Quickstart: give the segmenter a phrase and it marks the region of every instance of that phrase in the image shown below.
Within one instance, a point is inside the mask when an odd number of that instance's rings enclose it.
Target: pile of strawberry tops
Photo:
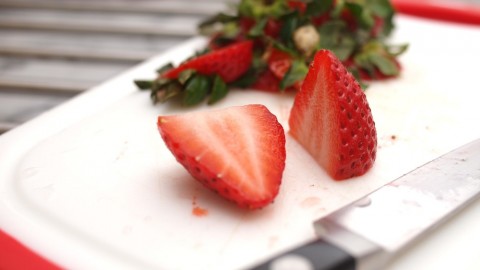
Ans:
[[[385,40],[392,31],[395,11],[388,0],[347,1],[343,0],[243,0],[230,10],[216,15],[202,22],[199,26],[199,32],[209,38],[208,46],[202,51],[198,52],[177,66],[168,64],[158,69],[158,77],[152,80],[140,80],[134,81],[140,89],[150,90],[153,102],[163,102],[173,98],[178,99],[187,107],[207,100],[210,105],[225,97],[231,88],[246,88],[274,92],[299,89],[308,70],[308,66],[317,50],[324,49],[331,50],[361,84],[364,89],[369,81],[396,77],[402,68],[396,58],[406,50],[406,45],[389,45]]]

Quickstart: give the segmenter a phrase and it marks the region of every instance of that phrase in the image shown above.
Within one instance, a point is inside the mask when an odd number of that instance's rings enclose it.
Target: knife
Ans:
[[[480,138],[472,142],[442,156],[400,177],[363,198],[332,213],[314,222],[314,228],[318,239],[281,254],[253,268],[257,270],[328,270],[355,270],[380,269],[388,263],[394,256],[476,199],[480,196]]]

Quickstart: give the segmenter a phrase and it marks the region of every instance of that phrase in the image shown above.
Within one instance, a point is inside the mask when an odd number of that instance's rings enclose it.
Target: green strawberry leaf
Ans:
[[[280,31],[280,38],[284,45],[285,46],[289,48],[295,49],[295,46],[293,41],[293,37],[294,31],[298,28],[299,24],[299,21],[298,12],[292,12],[287,15],[283,17],[282,18],[283,23],[281,28]]]
[[[210,17],[200,22],[198,26],[199,28],[200,29],[208,27],[218,23],[224,23],[234,21],[238,19],[238,17],[223,13],[219,13],[215,15]]]
[[[225,23],[223,28],[222,31],[222,36],[223,38],[234,39],[237,37],[240,32],[240,29],[237,23],[233,22],[227,22],[229,23]]]
[[[171,81],[161,86],[157,89],[151,92],[151,97],[153,101],[154,104],[158,102],[164,103],[166,101],[182,93],[183,86],[176,80],[171,80]]]
[[[382,74],[391,76],[392,75],[398,75],[399,71],[399,70],[395,62],[390,58],[380,54],[374,53],[370,54],[369,55],[369,59],[373,64],[375,66],[379,69]]]
[[[187,106],[192,106],[197,104],[204,100],[208,93],[209,92],[211,83],[209,78],[207,76],[199,75],[197,74],[189,79],[185,84],[185,88],[183,92],[183,104]]]
[[[238,7],[238,11],[239,15],[248,17],[257,18],[257,19],[266,16],[271,16],[277,18],[288,12],[288,7],[285,0],[271,0],[267,1],[251,0],[244,0],[239,3]]]
[[[321,26],[319,30],[320,36],[320,42],[319,47],[330,50],[342,61],[348,59],[355,49],[356,43],[353,37],[348,34],[348,30],[345,22],[340,20],[334,20],[326,23]]]
[[[336,47],[332,48],[332,50],[338,58],[342,61],[344,61],[349,58],[353,51],[356,45],[354,39],[348,36],[344,36],[337,45]]]
[[[280,82],[280,89],[284,90],[285,89],[295,84],[295,83],[304,79],[308,71],[308,67],[303,60],[297,60],[293,61],[291,66],[284,76]]]
[[[150,80],[134,80],[135,85],[141,90],[149,90],[153,87],[154,81]]]
[[[250,30],[248,33],[248,36],[253,38],[261,36],[264,34],[264,29],[267,23],[268,19],[269,18],[265,17],[260,19],[256,22],[256,23]]]
[[[211,42],[219,47],[223,47],[227,45],[232,44],[236,40],[233,38],[221,35],[217,36]]]
[[[366,28],[371,28],[374,24],[374,20],[372,15],[369,11],[368,9],[364,8],[364,6],[358,3],[348,2],[344,5],[351,13],[354,17],[356,21],[360,24],[361,27]]]
[[[386,38],[384,37],[388,37],[394,28],[395,26],[393,22],[393,14],[390,16],[386,17],[383,26],[383,28],[381,33],[381,37]]]
[[[315,0],[308,2],[306,7],[305,14],[305,15],[310,16],[319,16],[329,11],[333,3],[333,0]]]
[[[208,103],[209,105],[213,104],[226,96],[228,92],[228,88],[226,83],[222,80],[220,76],[216,75],[214,79],[212,89]]]
[[[375,68],[369,57],[369,53],[358,53],[354,58],[354,62],[357,67],[363,69],[361,70],[365,70],[370,76],[373,76]]]
[[[219,13],[202,21],[198,26],[198,30],[201,35],[206,35],[204,36],[212,35],[219,31],[219,27],[220,28],[224,25],[235,22],[239,18],[236,16],[234,16],[223,13]]]
[[[192,76],[196,74],[196,70],[192,69],[187,69],[183,71],[178,75],[178,80],[182,85],[186,83]]]
[[[300,54],[297,50],[286,46],[282,43],[274,39],[270,38],[268,38],[268,42],[274,47],[279,50],[287,53],[293,57],[299,57],[300,55]]]
[[[162,74],[167,71],[175,67],[173,65],[172,63],[167,63],[156,70],[157,74]]]
[[[402,44],[400,45],[395,45],[397,46],[389,45],[391,46],[386,46],[386,49],[390,55],[394,56],[398,56],[404,53],[408,48],[408,44]]]
[[[332,17],[337,19],[339,18],[341,13],[345,6],[345,0],[337,0],[336,2],[335,0],[335,5],[333,6],[333,10],[331,12]]]
[[[394,13],[394,10],[389,0],[368,0],[366,1],[368,6],[374,14],[383,18],[386,18],[390,16]]]
[[[386,37],[390,34],[394,27],[393,21],[393,17],[395,13],[395,11],[389,0],[366,0],[366,4],[369,8],[373,14],[383,19],[383,23],[382,32],[380,33],[380,37]]]

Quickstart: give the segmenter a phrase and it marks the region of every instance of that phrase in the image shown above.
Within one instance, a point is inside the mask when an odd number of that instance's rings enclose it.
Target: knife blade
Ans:
[[[308,270],[314,269],[319,270],[359,270],[380,269],[399,252],[415,242],[480,196],[480,138],[433,160],[422,166],[398,178],[361,199],[334,212],[314,222],[314,228],[318,239],[283,253],[251,269],[259,270],[281,270],[285,269]]]

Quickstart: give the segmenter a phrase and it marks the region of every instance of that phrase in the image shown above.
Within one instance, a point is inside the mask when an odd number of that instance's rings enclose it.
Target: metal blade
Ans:
[[[325,240],[343,248],[348,251],[357,258],[357,269],[374,269],[379,267],[379,262],[386,261],[393,254],[406,246],[423,234],[436,226],[449,217],[480,196],[480,139],[479,139],[432,161],[382,187],[364,198],[321,219],[314,224],[317,233]]]

